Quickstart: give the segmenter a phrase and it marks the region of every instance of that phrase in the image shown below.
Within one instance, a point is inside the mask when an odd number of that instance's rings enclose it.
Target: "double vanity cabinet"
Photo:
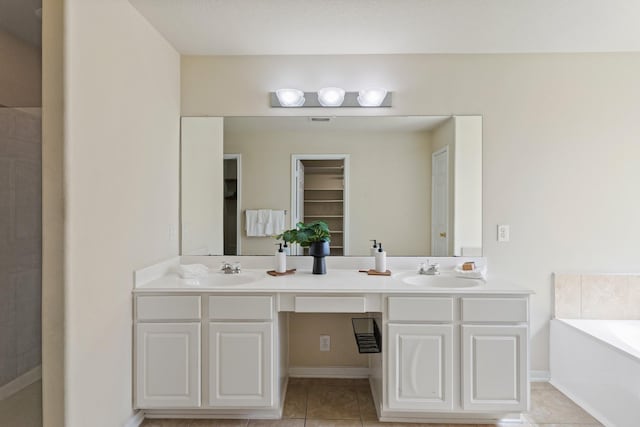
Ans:
[[[158,288],[151,282],[134,290],[134,387],[135,407],[144,410],[147,417],[225,417],[281,418],[288,376],[288,313],[352,313],[375,319],[381,332],[382,352],[369,355],[369,380],[379,418],[384,421],[467,422],[519,417],[529,406],[528,349],[529,292],[521,290],[493,288],[488,284],[474,288],[454,289],[409,286],[393,278],[371,277],[347,270],[318,278],[304,272],[284,278],[264,277],[249,284],[230,287],[187,284],[178,278],[165,279]]]

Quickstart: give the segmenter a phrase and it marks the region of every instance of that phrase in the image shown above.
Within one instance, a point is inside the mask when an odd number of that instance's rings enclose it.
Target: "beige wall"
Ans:
[[[0,29],[0,58],[4,58],[0,67],[0,105],[15,107],[39,107],[41,103],[41,48],[29,44]]]
[[[468,255],[462,251],[476,250],[481,254],[482,246],[482,117],[476,116],[457,116],[455,120],[455,148],[454,171],[455,181],[453,197],[454,201],[454,226],[453,239],[454,249],[453,254],[457,256]]]
[[[63,0],[43,0],[42,91],[42,363],[43,427],[65,427],[65,342],[64,319],[65,298],[64,279],[65,251],[64,232],[65,228],[64,205],[64,112],[63,53],[64,49],[63,36],[64,27],[63,18]]]
[[[640,72],[640,53],[615,54],[454,55],[213,57],[182,57],[182,115],[297,115],[299,110],[269,108],[267,92],[282,87],[298,87],[309,91],[331,84],[353,90],[369,86],[385,86],[394,92],[394,107],[374,114],[479,114],[483,116],[484,181],[483,186],[483,251],[490,265],[490,277],[504,279],[535,291],[532,301],[532,370],[548,370],[548,323],[551,313],[551,273],[558,269],[580,271],[640,271],[637,259],[637,243],[640,239],[640,227],[636,226],[640,210],[640,200],[635,196],[640,176],[637,160],[640,156],[639,134],[640,88],[636,80]],[[497,223],[511,224],[511,242],[498,244],[495,239]],[[323,114],[348,114],[343,110],[327,110]],[[358,110],[358,114],[371,114],[370,110]]]
[[[351,319],[355,317],[363,317],[363,314],[311,314],[291,313],[289,319],[289,364],[293,367],[321,367],[331,366],[368,367],[368,355],[359,353],[354,336]],[[319,351],[319,339],[320,335],[329,335],[331,339],[330,352]]]
[[[65,185],[66,258],[65,263],[66,369],[65,374],[66,426],[121,427],[132,414],[132,271],[178,254],[177,231],[178,227],[180,62],[178,54],[126,0],[68,0],[66,4],[65,25]]]
[[[430,155],[430,135],[426,132],[323,132],[266,131],[262,132],[225,132],[225,154],[242,154],[242,210],[266,208],[291,210],[291,154],[348,154],[350,167],[349,180],[349,229],[350,255],[369,256],[370,239],[379,239],[390,256],[428,255],[430,233],[426,224],[430,223],[430,192],[431,178]],[[242,239],[242,255],[265,255],[275,253],[275,240],[271,237],[246,237],[243,214]],[[406,223],[418,225],[412,229],[398,225]],[[291,219],[290,212],[286,219],[289,228]]]

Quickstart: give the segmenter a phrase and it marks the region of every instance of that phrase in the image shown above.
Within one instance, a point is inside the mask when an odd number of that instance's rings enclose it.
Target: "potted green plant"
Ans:
[[[300,246],[309,248],[309,254],[314,257],[312,274],[326,274],[325,256],[329,255],[329,251],[330,233],[328,225],[323,221],[318,220],[306,224],[301,222],[296,224],[296,228],[284,232],[276,237],[290,243],[298,243]]]

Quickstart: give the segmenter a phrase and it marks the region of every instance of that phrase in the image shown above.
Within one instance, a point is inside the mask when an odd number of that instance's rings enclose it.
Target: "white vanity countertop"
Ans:
[[[274,277],[267,274],[265,269],[243,269],[241,273],[234,275],[225,275],[221,272],[213,272],[207,277],[196,279],[182,279],[176,274],[172,273],[135,287],[134,292],[139,293],[167,292],[184,293],[220,292],[233,293],[257,292],[274,293],[290,292],[295,293],[393,293],[448,294],[517,294],[524,295],[533,294],[531,290],[520,288],[511,283],[497,280],[490,280],[483,284],[477,286],[461,288],[455,287],[437,287],[429,285],[407,285],[396,276],[400,273],[411,273],[411,270],[394,271],[393,276],[375,276],[349,269],[331,269],[324,275],[313,275],[310,270],[299,270],[290,275]],[[453,276],[453,272],[442,272],[442,277]],[[256,279],[242,284],[244,278]],[[459,278],[462,282],[472,279]],[[227,283],[223,283],[226,279],[232,279]]]

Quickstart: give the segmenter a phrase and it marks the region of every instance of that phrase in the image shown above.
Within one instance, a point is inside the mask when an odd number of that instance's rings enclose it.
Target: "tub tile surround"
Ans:
[[[554,313],[556,318],[581,319],[603,319],[640,320],[640,274],[604,274],[554,273],[554,282],[555,308]]]

